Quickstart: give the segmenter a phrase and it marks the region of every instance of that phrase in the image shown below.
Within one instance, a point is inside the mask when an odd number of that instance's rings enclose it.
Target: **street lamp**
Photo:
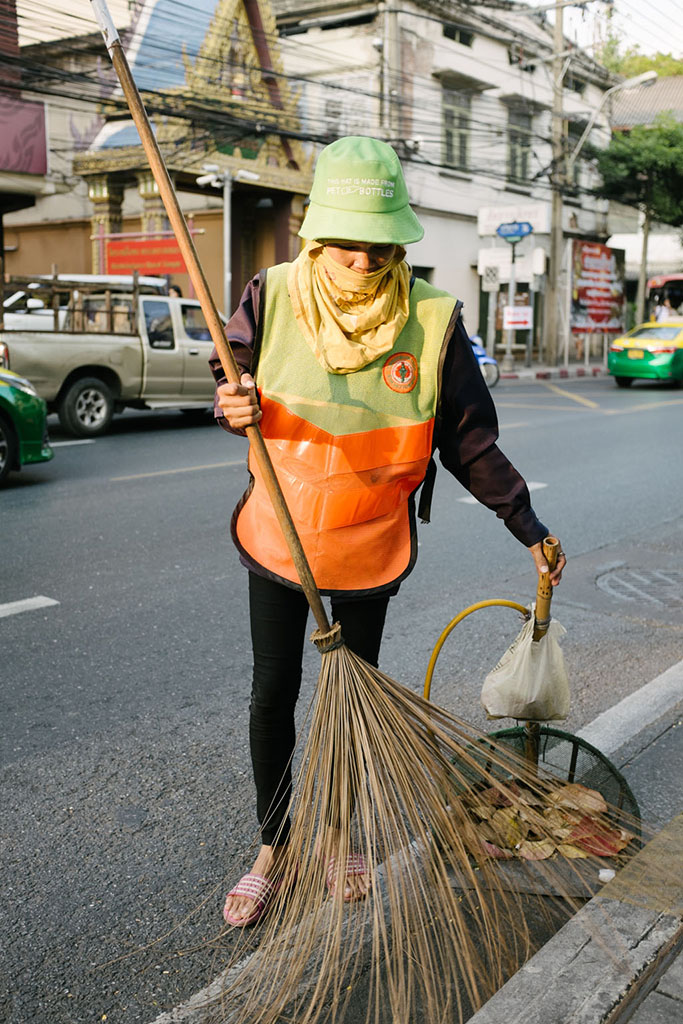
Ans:
[[[204,164],[202,169],[205,173],[196,178],[196,183],[201,186],[210,185],[214,188],[223,188],[223,303],[225,316],[229,317],[231,310],[231,208],[232,185],[233,181],[248,181],[255,182],[260,179],[260,174],[244,169],[239,169],[233,173],[229,170],[221,171],[217,165],[211,164]]]
[[[616,92],[621,91],[652,82],[659,76],[655,70],[649,70],[619,83],[605,91],[599,105],[593,112],[576,146],[567,159],[567,171],[570,181],[574,164],[598,117],[610,96]]]

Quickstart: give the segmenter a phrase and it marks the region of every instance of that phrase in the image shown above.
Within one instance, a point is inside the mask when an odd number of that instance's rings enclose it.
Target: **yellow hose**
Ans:
[[[510,607],[527,616],[529,612],[528,608],[516,602],[503,599],[491,599],[473,604],[458,614],[445,628],[441,634],[433,650],[428,666],[425,681],[423,694],[426,700],[430,700],[431,685],[434,668],[441,649],[450,632],[465,618],[472,613],[483,608],[497,606]]]

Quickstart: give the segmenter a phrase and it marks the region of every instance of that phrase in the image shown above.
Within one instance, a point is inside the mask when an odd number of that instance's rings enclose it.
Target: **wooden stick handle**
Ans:
[[[109,50],[112,62],[121,85],[166,211],[226,376],[230,382],[240,383],[241,375],[232,351],[225,338],[224,328],[213,299],[162,155],[117,34],[112,39],[112,26],[104,0],[93,0],[93,6]],[[246,432],[291,555],[304,592],[320,630],[329,633],[331,626],[295,526],[277,478],[261,432],[257,424],[247,428]]]
[[[559,551],[559,541],[554,537],[548,535],[543,542],[543,552],[549,567],[549,572],[539,577],[537,588],[535,611],[535,621],[533,637],[534,642],[540,640],[546,633],[550,623],[550,608],[552,596],[552,587],[549,577],[556,565]]]

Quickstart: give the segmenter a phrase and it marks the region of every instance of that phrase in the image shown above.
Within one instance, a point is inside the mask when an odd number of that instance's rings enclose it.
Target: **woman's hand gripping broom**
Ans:
[[[367,1020],[390,1020],[395,1024],[462,1020],[503,982],[528,947],[528,933],[518,894],[504,890],[460,796],[478,787],[497,787],[505,800],[515,798],[508,786],[510,754],[489,744],[482,758],[481,734],[353,655],[331,627],[257,425],[246,430],[319,628],[314,638],[322,654],[321,671],[303,765],[293,797],[290,846],[298,858],[298,882],[287,895],[283,886],[261,934],[259,951],[231,974],[211,1019],[252,1024],[275,1022],[287,1014],[301,1024],[341,1020],[359,974],[364,973],[367,984]],[[91,1],[227,378],[238,383],[240,377],[170,179],[104,0]],[[361,854],[368,865],[378,864],[371,897],[350,907],[344,903],[344,885],[336,885],[332,899],[323,900],[330,850],[340,865]],[[544,792],[528,772],[528,784],[542,801]],[[523,764],[515,769],[516,778],[525,778]]]

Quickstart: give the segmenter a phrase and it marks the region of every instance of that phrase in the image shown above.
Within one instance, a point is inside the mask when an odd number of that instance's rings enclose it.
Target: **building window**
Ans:
[[[513,43],[508,49],[508,55],[509,65],[516,66],[521,70],[532,74],[536,69],[536,65],[532,62],[532,58],[531,54],[526,53],[521,43]]]
[[[470,96],[444,87],[442,99],[443,143],[443,163],[447,166],[466,171],[469,167],[470,125],[470,111],[471,103]]]
[[[468,47],[472,47],[474,38],[473,32],[456,25],[450,24],[443,25],[443,36],[460,44]]]
[[[582,95],[584,93],[586,86],[585,80],[578,78],[569,70],[565,77],[563,82],[564,88]]]
[[[508,118],[508,145],[507,176],[509,181],[524,182],[528,181],[529,175],[529,162],[531,147],[531,138],[532,118],[530,114],[515,110],[510,110]]]

